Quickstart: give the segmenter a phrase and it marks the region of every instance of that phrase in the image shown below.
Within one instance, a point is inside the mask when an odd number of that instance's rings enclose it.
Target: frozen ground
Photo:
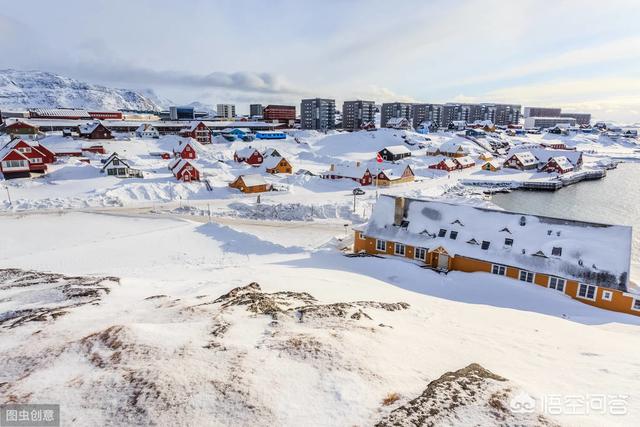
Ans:
[[[398,259],[346,258],[338,249],[350,243],[345,237],[343,220],[323,219],[311,222],[254,220],[246,217],[225,218],[167,213],[143,214],[122,209],[118,212],[13,215],[0,217],[3,234],[0,267],[23,270],[0,271],[0,365],[0,393],[3,401],[60,402],[64,419],[70,425],[138,424],[143,423],[205,425],[408,425],[426,408],[437,425],[480,424],[598,426],[640,424],[638,349],[640,345],[640,318],[595,309],[550,290],[491,275],[453,272],[444,276]],[[608,412],[571,415],[554,415],[540,407],[543,397],[581,397],[624,396],[626,415],[612,415]],[[533,396],[538,405],[532,413],[512,412],[510,404]],[[56,276],[33,274],[32,270],[60,273]]]

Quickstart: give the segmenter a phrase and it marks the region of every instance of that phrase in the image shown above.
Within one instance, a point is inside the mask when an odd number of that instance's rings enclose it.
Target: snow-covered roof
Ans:
[[[431,250],[442,246],[451,256],[460,255],[490,262],[577,280],[602,286],[617,287],[620,282],[625,286],[629,277],[632,236],[630,226],[600,224],[489,209],[430,200],[404,199],[404,216],[405,226],[394,226],[395,197],[383,195],[376,203],[369,222],[360,228],[366,236],[398,242]],[[488,242],[488,248],[483,249],[482,242]],[[451,231],[458,232],[452,239]],[[504,239],[511,239],[510,245]]]
[[[398,179],[402,177],[407,168],[410,168],[410,166],[405,164],[400,164],[388,162],[377,163],[379,169],[375,169],[376,165],[370,163],[369,170],[371,171],[384,173],[385,176],[390,179]]]
[[[191,160],[188,159],[176,158],[177,162],[171,167],[170,168],[174,174],[178,173],[185,165],[191,165],[194,169],[198,169],[196,164]]]
[[[263,160],[262,166],[266,169],[271,169],[277,166],[283,158],[281,157],[273,156],[269,156],[271,157],[265,157],[264,162]]]
[[[183,160],[179,157],[172,158],[168,165],[168,167],[171,171],[172,170],[180,163],[180,160]]]
[[[411,152],[406,146],[402,145],[394,145],[392,146],[387,146],[383,148],[387,150],[387,151],[394,155],[411,154]]]
[[[99,122],[93,122],[91,123],[87,123],[79,126],[79,130],[80,134],[89,134],[93,132],[101,123]]]
[[[112,164],[114,160],[118,160],[126,167],[130,167],[130,166],[127,161],[119,157],[119,155],[115,152],[108,157],[103,166],[101,170],[104,171],[108,166]]]
[[[457,162],[462,166],[471,166],[475,164],[475,161],[469,156],[464,156],[462,157],[454,158],[454,161]]]
[[[350,164],[338,164],[340,165],[335,165],[333,170],[327,171],[322,174],[327,175],[333,175],[341,177],[361,179],[367,171],[367,170],[372,171],[367,166],[363,165],[358,166]]]
[[[503,168],[502,167],[502,162],[498,160],[494,159],[487,161],[484,165],[489,164],[493,167],[497,169]]]
[[[555,161],[555,163],[563,169],[573,169],[574,165],[564,156],[561,156],[557,157],[553,157],[549,159]]]
[[[233,127],[229,127],[221,130],[222,133],[230,133],[234,131],[240,131],[244,133],[250,133],[251,131],[251,129],[247,128]]]
[[[408,119],[407,119],[403,117],[391,117],[393,118],[389,118],[386,123],[388,127],[389,126],[396,126],[406,124],[408,123]]]
[[[507,156],[508,157],[516,153],[523,152],[528,152],[536,157],[540,163],[545,163],[552,157],[565,157],[575,166],[578,164],[582,156],[582,152],[575,150],[549,149],[536,144],[524,144],[511,148]]]
[[[255,152],[259,153],[257,149],[254,148],[249,146],[250,147],[245,147],[241,149],[236,151],[235,154],[240,158],[245,159],[251,157]]]
[[[470,150],[466,146],[460,143],[453,140],[448,140],[441,144],[438,151],[445,153],[456,153],[460,152],[468,154]]]
[[[241,175],[237,178],[242,178],[244,184],[248,187],[258,186],[267,184],[267,183],[262,175],[256,174],[249,174],[247,175]]]
[[[263,153],[263,157],[271,157],[269,156],[281,157],[277,149],[273,148],[267,148]]]
[[[195,130],[197,130],[196,129],[200,123],[201,123],[205,124],[201,121],[193,121],[189,123],[189,125],[184,127],[183,130],[184,132],[185,130],[191,132]]]
[[[537,164],[538,162],[537,158],[530,152],[528,151],[524,151],[520,152],[516,152],[509,156],[510,157],[515,156],[520,162],[523,166],[529,166],[527,165]]]
[[[158,130],[151,124],[149,123],[143,123],[137,128],[136,132],[153,132]]]
[[[441,156],[434,158],[434,161],[430,164],[434,165],[438,164],[442,162],[448,167],[451,168],[456,168],[457,166],[456,162],[451,158],[442,156]]]
[[[29,112],[34,114],[38,116],[47,117],[58,117],[62,118],[69,117],[76,117],[80,118],[91,119],[91,117],[87,110],[81,109],[65,109],[37,108],[29,109]]]

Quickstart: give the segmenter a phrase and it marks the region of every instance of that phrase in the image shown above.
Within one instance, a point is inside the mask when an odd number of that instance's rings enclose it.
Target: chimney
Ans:
[[[405,199],[402,197],[397,197],[395,198],[394,221],[394,225],[396,226],[400,226],[404,218]]]
[[[360,167],[360,163],[361,165],[360,161],[356,161],[356,167]]]
[[[330,171],[335,171],[335,164],[331,164],[330,167]]]

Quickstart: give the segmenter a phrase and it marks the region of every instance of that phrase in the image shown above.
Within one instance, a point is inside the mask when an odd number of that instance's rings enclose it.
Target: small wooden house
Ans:
[[[446,158],[445,158],[436,163],[429,166],[430,169],[444,170],[448,172],[455,170],[459,167],[457,165],[452,159]]]
[[[382,167],[377,176],[377,184],[381,186],[386,186],[410,182],[414,181],[415,175],[412,169],[409,165],[387,165],[382,166]]]
[[[499,161],[495,160],[489,160],[481,166],[482,170],[494,172],[498,171],[502,169],[502,165]]]
[[[0,155],[0,169],[5,179],[19,178],[30,177],[30,162],[27,156],[19,151],[14,149],[9,149],[1,151]]]
[[[183,128],[180,132],[180,136],[192,138],[200,143],[205,144],[210,144],[212,132],[202,121],[191,122],[191,124],[187,127]]]
[[[139,126],[136,130],[136,136],[142,138],[159,138],[160,135],[158,129],[154,126],[148,123],[144,123]]]
[[[251,147],[246,147],[240,150],[239,150],[234,153],[234,161],[241,163],[243,162],[253,166],[258,166],[263,163],[264,158],[262,154],[256,149]]]
[[[464,169],[469,168],[475,166],[475,161],[469,156],[466,156],[462,157],[455,157],[452,159],[457,166],[457,169]]]
[[[236,178],[233,182],[229,183],[229,187],[237,189],[244,193],[257,193],[269,191],[271,187],[260,174],[251,174],[249,175],[241,175]]]
[[[201,176],[199,169],[188,159],[177,158],[175,162],[170,166],[171,171],[177,179],[184,182],[199,181]]]
[[[397,161],[407,157],[411,157],[411,152],[406,146],[400,145],[395,145],[393,146],[389,146],[382,149],[377,153],[386,161]]]
[[[78,126],[78,133],[80,137],[88,139],[111,139],[112,135],[111,131],[100,122],[94,122]]]
[[[412,128],[411,122],[407,119],[402,117],[393,117],[389,119],[388,119],[386,123],[386,127],[389,128],[401,130],[411,130]]]
[[[468,156],[470,153],[467,147],[459,142],[451,141],[446,141],[438,147],[430,147],[427,151],[427,155],[441,155],[449,157],[461,157]]]
[[[16,138],[5,145],[0,152],[0,162],[3,162],[0,167],[5,178],[29,177],[31,173],[44,173],[47,169],[47,164],[55,162],[55,156],[49,149],[35,141],[27,141],[22,139]],[[26,169],[22,163],[25,159],[27,160]],[[25,168],[28,173],[25,173]]]
[[[373,182],[373,176],[368,168],[364,166],[361,166],[359,162],[354,165],[356,166],[347,164],[343,165],[337,165],[331,164],[329,171],[324,172],[320,175],[324,179],[350,179],[357,182],[361,185],[371,185]]]
[[[175,155],[180,158],[193,160],[197,158],[197,152],[198,148],[196,146],[197,143],[189,138],[183,138],[173,150]]]
[[[541,171],[552,173],[564,174],[573,171],[574,167],[572,163],[564,156],[558,157],[552,157],[542,166]]]
[[[128,162],[120,158],[118,154],[114,152],[106,159],[103,166],[100,171],[101,173],[105,173],[109,176],[114,176],[120,178],[142,178],[143,176],[142,171],[131,167]]]
[[[485,161],[489,161],[493,159],[493,156],[488,152],[484,152],[480,154],[479,159]]]
[[[271,174],[282,173],[291,174],[293,170],[292,166],[285,157],[275,157],[271,156],[266,158],[262,164],[265,168],[266,172]]]
[[[536,157],[532,153],[527,151],[513,153],[504,163],[504,167],[522,170],[522,171],[527,170],[537,169],[538,161]]]
[[[16,135],[37,135],[39,132],[39,127],[30,123],[24,122],[19,120],[11,124],[9,124],[5,127],[4,132],[13,136]]]

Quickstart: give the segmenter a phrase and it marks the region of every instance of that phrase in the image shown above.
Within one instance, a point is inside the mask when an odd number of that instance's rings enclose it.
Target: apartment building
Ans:
[[[250,104],[249,109],[249,113],[250,117],[255,117],[264,115],[263,114],[263,108],[262,104]]]
[[[426,122],[430,122],[438,127],[442,127],[442,118],[444,105],[440,104],[413,104],[413,127],[417,129],[421,123]]]
[[[413,121],[413,104],[409,103],[393,102],[395,103],[383,103],[381,110],[381,121],[380,125],[382,128],[387,127],[387,123],[390,119],[395,118],[404,118],[410,121]]]
[[[591,118],[591,114],[589,113],[560,113],[560,117],[567,118],[574,118],[576,122],[576,125],[590,125]]]
[[[296,118],[296,107],[287,105],[275,105],[271,104],[266,106],[263,110],[263,120],[268,121],[283,123],[293,124]]]
[[[335,128],[335,99],[312,98],[310,99],[303,99],[301,102],[301,113],[300,120],[301,128],[304,129],[327,130]]]
[[[561,108],[539,107],[524,107],[524,118],[533,117],[560,117],[561,113]]]
[[[217,104],[216,110],[218,118],[219,117],[230,119],[234,118],[236,116],[236,112],[235,105],[233,104]]]
[[[371,123],[375,121],[375,109],[376,109],[374,101],[369,101],[358,100],[354,101],[345,101],[343,104],[342,115],[343,125],[343,129],[348,130],[357,130],[361,129],[363,124]]]

